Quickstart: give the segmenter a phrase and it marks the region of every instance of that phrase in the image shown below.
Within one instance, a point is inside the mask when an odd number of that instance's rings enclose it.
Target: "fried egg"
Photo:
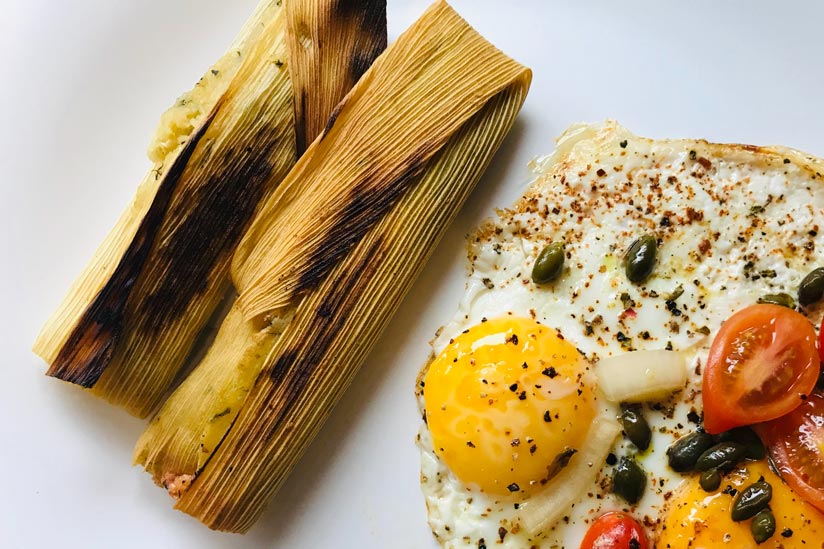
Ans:
[[[682,533],[700,523],[712,532],[727,529],[726,523],[713,523],[713,504],[695,488],[697,480],[669,470],[664,451],[674,440],[698,427],[701,411],[701,368],[713,335],[728,316],[768,293],[793,292],[807,272],[824,263],[824,244],[818,222],[824,212],[824,193],[817,192],[824,168],[821,161],[790,149],[715,144],[690,140],[653,140],[637,137],[611,121],[600,125],[574,125],[558,140],[556,152],[531,164],[535,179],[522,198],[476,230],[468,239],[469,273],[465,292],[454,317],[439,329],[432,343],[433,357],[421,370],[416,393],[423,420],[417,440],[421,455],[421,483],[432,532],[443,547],[578,548],[590,522],[606,511],[624,509],[646,525],[651,543],[660,537],[658,547],[686,547]],[[590,464],[598,472],[592,484],[552,527],[536,533],[525,528],[523,514],[532,499],[559,488],[552,483],[559,470],[574,465],[595,416],[619,414],[619,407],[602,397],[592,366],[605,357],[646,349],[668,349],[685,354],[687,370],[686,386],[664,401],[644,404],[644,413],[653,430],[651,448],[643,453],[620,437],[604,462]],[[612,465],[624,455],[633,455],[646,472],[648,485],[640,501],[632,506],[611,492]],[[658,242],[658,258],[652,276],[639,285],[628,281],[621,258],[639,236],[653,234]],[[529,275],[541,250],[551,242],[564,242],[565,261],[560,278],[548,284],[535,284]],[[731,528],[730,539],[707,534],[705,547],[743,547],[753,539]],[[776,516],[779,530],[801,528],[790,519],[798,499],[782,485],[788,495]],[[816,326],[821,319],[820,306],[805,311]],[[763,472],[763,465],[755,465],[735,478]],[[820,520],[820,513],[805,507],[804,512]]]

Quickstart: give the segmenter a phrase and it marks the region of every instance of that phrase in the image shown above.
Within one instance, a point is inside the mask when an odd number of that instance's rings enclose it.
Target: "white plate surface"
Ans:
[[[412,395],[416,372],[428,353],[427,341],[455,308],[464,284],[464,235],[498,206],[510,204],[527,185],[527,160],[553,149],[553,140],[569,123],[615,118],[638,134],[655,137],[704,137],[710,140],[790,145],[824,157],[824,33],[820,33],[824,4],[817,2],[727,1],[664,2],[455,0],[454,6],[494,44],[535,71],[532,89],[515,128],[346,396],[259,524],[245,537],[212,532],[172,508],[170,499],[131,463],[132,447],[144,423],[42,374],[46,366],[28,351],[36,333],[128,201],[148,165],[143,151],[161,112],[220,55],[254,5],[256,0],[0,0],[0,282],[2,286],[0,397],[4,416],[0,423],[0,547],[92,547],[179,548],[244,547],[435,548],[425,521],[424,504],[418,488],[418,455],[413,443],[419,420]],[[389,32],[393,39],[427,7],[427,0],[388,0]]]

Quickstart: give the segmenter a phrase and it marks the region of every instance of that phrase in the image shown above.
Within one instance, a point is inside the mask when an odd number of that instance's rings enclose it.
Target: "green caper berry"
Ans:
[[[764,458],[766,454],[764,445],[754,431],[748,427],[739,427],[725,432],[721,433],[714,438],[718,442],[722,442],[731,441],[740,443],[746,447],[746,459],[759,460]]]
[[[706,450],[698,459],[695,465],[695,469],[699,471],[705,471],[713,468],[723,470],[728,470],[745,458],[747,454],[747,450],[745,446],[737,442],[728,441],[719,443]]]
[[[621,458],[613,473],[613,491],[621,497],[631,504],[637,503],[642,496],[646,487],[647,478],[643,469],[632,459],[625,456]]]
[[[814,303],[820,300],[824,297],[824,267],[819,267],[810,272],[801,282],[798,289],[798,300],[801,305],[804,306]]]
[[[684,472],[691,471],[695,466],[698,459],[706,450],[712,446],[714,441],[712,436],[702,431],[696,431],[685,436],[679,439],[667,449],[668,464],[675,472]]]
[[[539,255],[532,269],[532,280],[537,284],[543,284],[551,282],[558,279],[562,273],[564,265],[565,256],[564,243],[551,243],[544,248]]]
[[[767,509],[763,509],[756,514],[751,523],[751,532],[756,543],[760,544],[766,541],[773,536],[776,530],[776,523],[775,518],[771,510]]]
[[[631,406],[623,405],[621,418],[624,432],[629,440],[640,450],[643,451],[649,448],[652,433],[649,425],[642,413],[640,406]]]
[[[719,488],[721,480],[721,475],[717,469],[710,469],[702,472],[699,478],[699,483],[702,489],[706,492],[713,492]]]
[[[766,304],[772,304],[786,307],[791,309],[795,309],[795,300],[788,293],[779,293],[777,294],[767,294],[758,298],[757,303]]]
[[[771,499],[772,493],[771,485],[765,481],[760,480],[743,489],[738,493],[733,501],[731,512],[732,520],[738,522],[751,518],[768,505]]]
[[[625,272],[628,279],[634,283],[641,283],[649,277],[655,266],[657,251],[657,240],[655,236],[651,235],[644,235],[633,242],[629,248],[625,257]]]

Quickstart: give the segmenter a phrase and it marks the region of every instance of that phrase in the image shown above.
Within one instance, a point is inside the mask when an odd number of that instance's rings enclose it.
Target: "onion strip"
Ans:
[[[607,399],[613,402],[640,402],[660,399],[684,387],[687,380],[685,356],[680,352],[661,350],[644,350],[631,352],[603,359],[596,364],[595,369],[599,385]]]
[[[582,447],[563,470],[550,481],[542,492],[532,497],[530,501],[521,505],[520,523],[533,538],[538,537],[562,517],[595,483],[598,475],[621,429],[620,424],[608,414],[602,413],[593,421]]]

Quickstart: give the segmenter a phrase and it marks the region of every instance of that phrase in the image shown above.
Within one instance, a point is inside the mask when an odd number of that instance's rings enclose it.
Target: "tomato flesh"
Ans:
[[[824,363],[824,319],[822,319],[822,323],[819,332],[818,348],[819,354],[819,358],[822,363]]]
[[[800,313],[782,306],[767,304],[757,304],[738,311],[724,323],[712,343],[703,377],[703,396],[705,429],[710,433],[715,434],[737,427],[776,419],[794,410],[813,389],[818,378],[819,357],[816,345],[817,337],[812,324]]]
[[[808,502],[820,510],[824,512],[824,395],[812,394],[797,408],[789,414],[778,419],[760,425],[755,428],[768,448],[775,464],[784,479],[793,490]]]
[[[592,523],[580,545],[580,549],[648,549],[648,544],[644,530],[638,522],[630,516],[621,512],[608,512],[597,519]]]

